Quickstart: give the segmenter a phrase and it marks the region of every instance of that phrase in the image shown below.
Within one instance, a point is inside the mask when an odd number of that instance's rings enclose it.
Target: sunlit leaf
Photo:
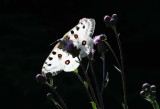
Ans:
[[[105,83],[104,88],[106,88],[109,82],[109,74],[108,71],[105,79]]]
[[[78,74],[78,69],[75,69],[74,72]]]
[[[126,106],[126,108],[125,107],[125,106],[122,102],[122,105],[123,109],[127,109],[128,109],[128,106]]]
[[[84,83],[85,85],[88,89],[88,84],[85,80]]]
[[[92,106],[93,109],[97,109],[95,102],[91,101],[93,102],[91,102]]]

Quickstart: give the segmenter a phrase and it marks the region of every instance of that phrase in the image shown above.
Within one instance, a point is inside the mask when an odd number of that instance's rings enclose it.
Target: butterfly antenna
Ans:
[[[53,42],[48,46],[50,46],[59,41],[59,40]]]
[[[59,40],[57,36],[56,35],[57,40],[51,43],[49,46],[53,45],[55,43],[60,41],[60,38]]]

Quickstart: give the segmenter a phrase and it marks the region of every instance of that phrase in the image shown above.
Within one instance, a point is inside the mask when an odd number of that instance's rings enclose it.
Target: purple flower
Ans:
[[[63,50],[69,53],[74,57],[78,57],[80,53],[80,49],[76,49],[78,48],[74,45],[72,40],[65,39],[61,39],[63,40],[60,40],[60,44]]]
[[[73,41],[69,41],[66,43],[65,50],[67,51],[69,51],[73,48],[74,44],[73,46]]]
[[[105,40],[107,39],[105,38],[108,37],[104,34],[100,34],[102,35],[98,35],[93,38],[93,42],[96,46],[100,41]]]
[[[64,49],[65,50],[69,53],[74,57],[78,57],[80,53],[80,49],[76,49],[78,48],[75,46],[74,47],[73,41],[69,40],[70,41],[67,41],[65,46]]]
[[[97,37],[96,35],[93,39],[93,43],[96,45],[100,40],[100,36],[101,37],[99,34]]]
[[[101,35],[96,36],[93,38],[93,42],[96,46],[97,44],[97,49],[99,53],[104,53],[108,50],[107,49],[103,41],[104,39],[105,41],[107,36],[105,34],[101,34]]]

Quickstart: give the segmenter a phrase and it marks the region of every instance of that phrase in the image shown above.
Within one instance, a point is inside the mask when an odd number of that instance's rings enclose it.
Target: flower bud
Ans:
[[[150,98],[153,100],[157,99],[156,98],[156,91],[151,91],[150,94]]]
[[[115,20],[116,23],[118,19],[118,18],[117,14],[113,14],[111,18],[111,19]]]
[[[156,91],[151,91],[151,95],[155,95],[156,93]]]
[[[150,93],[150,89],[147,88],[143,90],[146,94],[147,97]]]
[[[98,35],[93,38],[93,42],[95,45],[99,43],[101,42],[99,41],[106,40],[106,37],[108,37],[104,34],[100,34],[102,35]]]
[[[116,23],[118,22],[113,19],[111,19],[110,22],[111,27],[116,25]]]
[[[144,91],[141,91],[140,94],[142,97],[146,97],[145,96],[146,93]]]
[[[118,22],[118,18],[117,14],[113,14],[111,18],[109,15],[106,15],[104,18],[105,23],[107,27],[112,27],[116,26],[117,20]]]
[[[47,95],[46,95],[49,100],[51,100],[53,98],[53,94],[51,93],[47,93]]]
[[[46,74],[46,78],[48,79],[52,78],[52,74],[53,73],[49,72],[47,73]]]
[[[142,89],[148,91],[146,90],[150,90],[150,84],[149,83],[145,83],[142,85]]]
[[[107,15],[104,17],[104,21],[107,27],[110,27],[110,19],[111,19],[109,15]]]
[[[45,76],[41,74],[37,74],[36,77],[37,82],[41,84],[45,84],[46,82],[47,81]]]
[[[150,87],[152,91],[156,91],[156,86],[155,85],[151,85],[151,87]]]

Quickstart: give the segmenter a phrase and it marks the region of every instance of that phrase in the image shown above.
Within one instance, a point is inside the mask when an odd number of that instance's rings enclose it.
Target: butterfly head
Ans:
[[[72,58],[77,57],[78,57],[80,53],[80,49],[79,49],[74,45],[72,40],[68,40],[64,38],[65,39],[61,39],[59,42],[60,45],[63,50],[69,53],[74,57]]]

